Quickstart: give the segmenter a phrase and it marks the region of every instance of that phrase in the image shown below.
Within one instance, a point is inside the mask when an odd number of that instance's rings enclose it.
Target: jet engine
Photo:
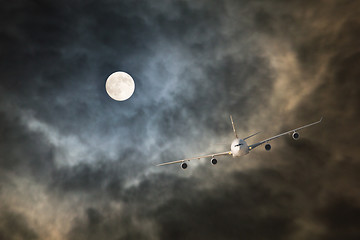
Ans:
[[[181,168],[185,170],[188,166],[188,164],[184,162],[181,164]]]
[[[218,161],[216,160],[218,159],[212,158],[211,160],[211,164],[214,165],[216,165]]]
[[[292,137],[294,140],[298,140],[300,136],[298,132],[294,132],[292,135]]]
[[[265,146],[265,149],[268,151],[272,150],[271,149],[271,145],[267,143]]]

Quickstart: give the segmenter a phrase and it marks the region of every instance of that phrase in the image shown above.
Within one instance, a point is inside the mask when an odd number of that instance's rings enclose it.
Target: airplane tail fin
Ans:
[[[230,117],[232,125],[233,130],[236,138],[238,138],[235,127],[233,121],[231,114]]]
[[[254,136],[260,133],[262,133],[260,132],[262,131],[258,132],[247,137],[242,140],[245,140]]]

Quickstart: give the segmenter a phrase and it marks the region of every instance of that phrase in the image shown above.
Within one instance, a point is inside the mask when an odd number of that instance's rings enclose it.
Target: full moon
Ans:
[[[105,85],[106,91],[111,98],[117,101],[124,101],[131,97],[135,89],[135,84],[133,78],[128,74],[124,72],[114,72],[108,77]]]

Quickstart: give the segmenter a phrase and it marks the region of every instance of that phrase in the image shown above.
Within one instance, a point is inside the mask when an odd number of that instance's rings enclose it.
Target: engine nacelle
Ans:
[[[184,162],[181,164],[181,168],[185,170],[186,168],[187,170],[188,164]]]
[[[211,164],[214,165],[216,165],[218,161],[216,160],[218,159],[212,158],[211,160]]]
[[[267,143],[265,146],[265,149],[268,151],[272,150],[271,149],[271,145]]]
[[[292,135],[292,137],[294,140],[298,140],[300,136],[298,132],[294,132]]]

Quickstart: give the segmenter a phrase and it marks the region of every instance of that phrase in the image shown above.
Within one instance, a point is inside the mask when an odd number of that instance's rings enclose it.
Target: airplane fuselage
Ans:
[[[239,157],[245,155],[249,153],[249,149],[247,144],[245,140],[237,138],[233,140],[231,144],[231,153],[233,157]]]

